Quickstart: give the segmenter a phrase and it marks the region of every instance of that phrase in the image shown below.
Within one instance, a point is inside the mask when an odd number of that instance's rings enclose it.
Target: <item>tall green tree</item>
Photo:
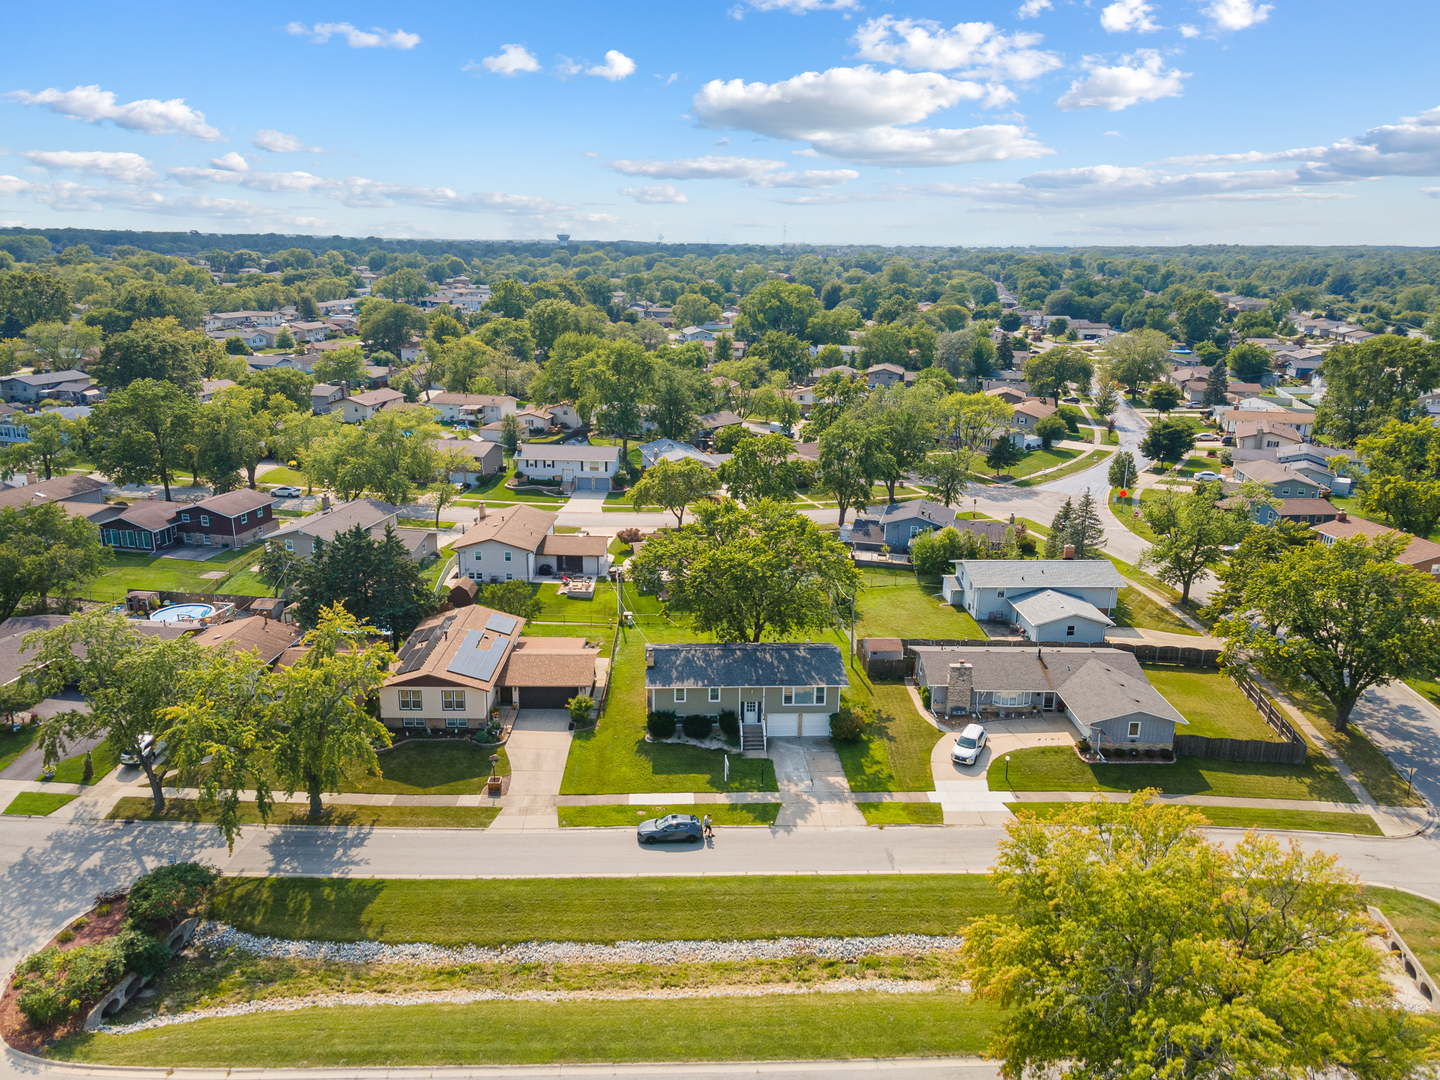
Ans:
[[[359,345],[350,345],[338,349],[322,352],[312,367],[312,376],[316,383],[338,386],[343,383],[352,389],[361,388],[370,385],[366,359]]]
[[[199,331],[185,329],[173,318],[137,320],[129,330],[112,336],[104,343],[99,360],[89,370],[107,390],[121,390],[138,381],[166,381],[193,395],[207,372],[223,355],[223,346]]]
[[[1088,389],[1093,377],[1093,367],[1089,356],[1081,350],[1072,346],[1058,346],[1032,356],[1025,362],[1024,374],[1032,392],[1042,397],[1051,396],[1058,407],[1061,392],[1067,392],[1072,384]]]
[[[643,405],[650,400],[656,377],[656,359],[636,342],[614,341],[605,344],[581,358],[576,364],[575,381],[580,390],[579,410],[609,435],[622,439],[622,459],[628,456],[628,439],[640,431]]]
[[[25,331],[27,347],[35,362],[35,370],[61,371],[70,369],[81,363],[90,349],[100,346],[102,336],[100,330],[77,320],[66,323],[55,320],[35,323]]]
[[[1212,336],[1225,309],[1223,303],[1213,294],[1204,290],[1186,290],[1173,302],[1177,323],[1187,343],[1193,345]]]
[[[318,542],[309,562],[301,572],[297,588],[298,622],[309,629],[319,625],[324,611],[338,604],[361,622],[367,622],[390,632],[396,640],[405,638],[438,605],[434,594],[407,548],[388,525],[381,540],[373,539],[366,530],[358,526],[338,534],[328,543]]]
[[[366,299],[360,309],[358,321],[358,330],[361,337],[372,350],[381,350],[398,356],[403,348],[413,337],[424,333],[426,322],[422,313],[410,306],[373,297]]]
[[[1315,542],[1318,536],[1307,523],[1282,519],[1270,525],[1251,524],[1238,545],[1222,566],[1214,569],[1221,586],[1213,594],[1203,613],[1207,618],[1215,619],[1244,612],[1244,594],[1247,582],[1260,568],[1278,560],[1292,548]],[[1278,624],[1273,624],[1268,628],[1273,632]]]
[[[975,995],[1002,1010],[987,1047],[1006,1078],[1052,1075],[1080,1078],[1222,1078],[1320,1075],[1368,1080],[1395,1080],[1422,1073],[1435,1059],[1434,1037],[1427,1026],[1399,1006],[1380,966],[1358,884],[1337,868],[1335,857],[1282,848],[1273,837],[1252,833],[1231,844],[1207,839],[1201,809],[1158,805],[1146,791],[1125,804],[1093,800],[1044,821],[1026,812],[1008,826],[990,879],[1005,900],[1006,914],[982,916],[968,924],[963,952]]]
[[[204,647],[189,637],[170,640],[140,632],[135,623],[122,615],[96,611],[80,614],[55,629],[25,635],[24,644],[31,657],[26,671],[46,695],[56,695],[67,685],[75,685],[89,707],[88,713],[74,710],[55,715],[43,722],[39,738],[47,765],[58,762],[73,743],[104,735],[118,752],[136,755],[150,785],[156,813],[164,812],[165,800],[161,775],[149,757],[140,755],[140,739],[147,734],[163,738],[169,725],[164,711],[176,702],[183,675],[199,663]]]
[[[712,471],[693,458],[685,457],[677,461],[661,460],[649,468],[633,486],[630,493],[631,501],[638,510],[648,505],[662,507],[676,516],[677,527],[683,526],[686,508],[719,488],[720,482]]]
[[[647,543],[633,563],[635,580],[647,591],[668,590],[673,608],[692,613],[697,630],[715,633],[721,640],[755,642],[838,626],[837,596],[853,593],[861,580],[845,546],[821,531],[812,520],[768,500],[746,508],[729,499],[697,505],[691,525],[661,533]]]
[[[1206,388],[1202,396],[1201,405],[1207,409],[1226,403],[1226,395],[1228,387],[1228,369],[1225,361],[1222,356],[1210,370],[1206,383]]]
[[[1316,432],[1330,437],[1335,445],[1352,447],[1361,436],[1379,432],[1391,419],[1406,422],[1424,414],[1425,410],[1418,398],[1440,385],[1440,342],[1425,342],[1384,333],[1357,345],[1339,345],[1327,352],[1320,368],[1327,390],[1316,411]]]
[[[72,296],[70,288],[62,278],[52,273],[33,271],[0,272],[0,338],[19,338],[31,325],[46,321],[68,322],[72,313]]]
[[[1195,441],[1195,432],[1185,421],[1176,419],[1164,419],[1153,422],[1139,447],[1141,453],[1153,460],[1177,462],[1193,448]]]
[[[1127,451],[1116,452],[1111,461],[1108,473],[1108,480],[1111,488],[1128,489],[1134,486],[1138,478],[1138,470],[1133,455]]]
[[[933,497],[947,508],[959,502],[968,487],[969,477],[974,465],[974,452],[963,449],[948,449],[928,456],[920,471],[921,478],[931,485]]]
[[[1140,386],[1151,382],[1163,372],[1172,342],[1167,335],[1155,330],[1139,329],[1112,339],[1106,344],[1102,367],[1105,373],[1121,386],[1128,389],[1133,400],[1138,395]]]
[[[821,304],[813,289],[805,285],[774,281],[769,281],[752,290],[742,299],[736,324],[736,335],[748,341],[759,341],[767,331],[776,331],[802,338],[806,334],[810,319],[821,311]]]
[[[730,496],[746,505],[769,499],[786,503],[794,499],[797,486],[796,467],[791,460],[795,444],[781,433],[743,439],[736,444],[730,459],[722,463],[717,471],[717,477],[725,486]]]
[[[868,423],[850,416],[843,416],[821,434],[818,449],[819,487],[835,497],[839,508],[839,523],[843,528],[848,510],[862,508],[869,504],[872,485],[890,469],[889,454],[884,450],[882,436]]]
[[[1062,555],[1064,546],[1070,542],[1069,537],[1075,518],[1074,498],[1068,497],[1052,519],[1044,548],[1045,559],[1059,559]]]
[[[1198,484],[1188,493],[1170,489],[1140,504],[1142,516],[1159,538],[1142,556],[1142,564],[1154,567],[1155,576],[1164,583],[1181,587],[1181,604],[1188,602],[1193,583],[1208,569],[1220,565],[1225,548],[1240,541],[1250,526],[1250,503],[1246,497],[1234,498],[1229,509],[1217,505],[1223,494],[1222,485],[1216,481]]]
[[[13,444],[6,453],[6,466],[15,471],[32,467],[43,474],[44,479],[49,480],[55,471],[67,467],[75,460],[77,448],[83,440],[87,425],[83,419],[69,420],[54,411],[24,416],[23,422],[27,437],[27,441]],[[12,418],[10,422],[14,425],[18,418]]]
[[[708,378],[700,371],[661,361],[654,366],[655,375],[649,419],[655,423],[659,436],[682,441],[687,440],[694,434],[696,421],[707,393]]]
[[[83,516],[71,516],[59,503],[49,502],[0,509],[0,623],[9,618],[26,598],[34,598],[40,613],[46,611],[50,594],[68,591],[99,576],[112,558],[111,552],[101,545],[97,528]]]
[[[1406,423],[1391,419],[1378,433],[1361,439],[1357,446],[1357,457],[1366,469],[1357,481],[1362,505],[1367,512],[1382,515],[1387,524],[1421,537],[1429,537],[1440,522],[1440,432],[1427,417]]]
[[[93,447],[99,468],[116,484],[160,482],[168,502],[172,477],[186,462],[186,443],[192,439],[198,407],[193,397],[174,382],[144,378],[132,382],[97,406],[89,419],[94,438]]]
[[[875,413],[870,421],[878,439],[882,457],[877,478],[886,486],[890,503],[896,501],[896,488],[911,474],[924,466],[930,451],[935,445],[936,426],[922,407],[923,402],[906,391],[895,392],[898,388],[888,393],[885,406]]]
[[[1440,661],[1440,584],[1394,560],[1409,542],[1409,537],[1391,534],[1371,541],[1362,536],[1293,548],[1272,562],[1257,568],[1244,587],[1244,607],[1259,617],[1252,620],[1238,614],[1217,624],[1217,632],[1228,639],[1225,658],[1232,663],[1251,657],[1267,668],[1306,678],[1333,705],[1336,730],[1346,730],[1355,704],[1371,686],[1384,685],[1411,672],[1433,670]]]

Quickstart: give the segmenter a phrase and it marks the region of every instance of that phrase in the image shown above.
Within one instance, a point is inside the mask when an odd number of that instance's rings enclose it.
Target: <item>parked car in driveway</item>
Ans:
[[[271,492],[271,496],[279,498],[292,498],[301,497],[303,493],[298,487],[286,485],[274,488]]]
[[[139,755],[129,751],[122,751],[119,756],[119,760],[122,765],[133,766],[139,766],[141,756],[150,757],[155,746],[155,739],[151,733],[142,733],[138,741]]]
[[[1212,481],[1221,479],[1221,475],[1212,470],[1204,470],[1196,474],[1194,478],[1198,481]]]
[[[988,741],[988,733],[980,724],[969,724],[962,731],[951,751],[952,762],[963,765],[974,765]]]
[[[702,825],[700,819],[692,815],[672,814],[660,818],[641,822],[637,828],[637,837],[640,842],[646,844],[671,843],[699,843],[702,838]]]

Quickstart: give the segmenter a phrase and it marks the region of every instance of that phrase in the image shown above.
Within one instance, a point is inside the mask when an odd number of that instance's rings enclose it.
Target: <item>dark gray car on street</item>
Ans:
[[[697,843],[701,841],[703,829],[700,819],[693,815],[672,814],[659,818],[641,822],[636,830],[639,841],[646,844],[669,843]]]

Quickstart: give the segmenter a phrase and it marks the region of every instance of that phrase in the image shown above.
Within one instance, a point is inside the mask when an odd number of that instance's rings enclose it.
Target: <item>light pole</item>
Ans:
[[[1009,788],[1008,771],[1009,765],[1011,760],[1011,756],[1007,754],[1005,757],[1005,781],[1007,789]]]

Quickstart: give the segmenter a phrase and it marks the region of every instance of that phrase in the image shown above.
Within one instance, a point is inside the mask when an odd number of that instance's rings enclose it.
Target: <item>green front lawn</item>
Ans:
[[[635,806],[627,804],[614,804],[558,807],[559,824],[563,827],[635,827],[641,822],[658,818],[672,813],[693,815],[702,819],[707,814],[711,815],[714,826],[766,826],[773,825],[783,804],[779,802],[737,804],[683,804],[655,806]]]
[[[710,936],[747,940],[797,936],[871,936],[890,933],[953,934],[969,918],[1008,910],[1006,903],[982,874],[829,875],[734,875],[706,877],[682,876],[486,879],[462,882],[430,879],[317,878],[223,878],[212,899],[211,916],[251,933],[289,939],[337,941],[425,942],[447,946],[498,946],[528,941],[690,940]]]
[[[1132,587],[1120,591],[1116,610],[1110,616],[1117,625],[1195,636],[1200,636],[1198,631],[1193,629],[1168,608],[1158,603],[1149,596]]]
[[[899,567],[863,568],[864,587],[857,596],[855,638],[878,637],[921,638],[940,640],[977,640],[987,637],[974,619],[966,612],[942,601],[939,596],[940,578],[920,578],[914,571]]]
[[[1015,751],[1009,756],[1007,784],[1006,759],[998,756],[987,771],[990,791],[1104,791],[1133,792],[1152,787],[1168,794],[1203,795],[1253,799],[1311,800],[1350,803],[1358,801],[1338,773],[1318,752],[1312,750],[1305,765],[1289,765],[1227,761],[1181,756],[1173,763],[1153,763],[1088,765],[1070,747],[1041,747]]]
[[[850,668],[851,688],[842,694],[842,701],[875,706],[879,720],[869,725],[857,742],[834,742],[852,791],[926,791],[935,790],[930,760],[933,749],[943,735],[918,713],[906,687],[896,683],[871,683],[859,668]]]
[[[309,491],[310,487],[308,478],[300,471],[281,466],[267,471],[257,476],[257,487],[294,486]]]
[[[637,629],[622,633],[622,643],[613,659],[609,696],[604,716],[593,730],[575,732],[561,789],[561,794],[595,794],[644,792],[757,791],[779,791],[770,759],[749,759],[730,754],[730,782],[724,780],[724,753],[683,744],[646,742],[645,639]]]
[[[943,809],[938,803],[890,802],[861,802],[856,804],[869,825],[902,825],[907,824],[936,825],[943,824]]]
[[[1028,487],[1048,483],[1087,470],[1108,457],[1108,452],[1096,450],[1087,453],[1054,472],[1017,481],[1015,487]],[[1056,452],[1078,453],[1079,452],[1058,450]]]
[[[1038,449],[1027,452],[1018,464],[1006,467],[1003,474],[1016,479],[1025,477],[1041,470],[1058,466],[1066,463],[1081,455],[1080,451],[1053,446],[1050,450]]]
[[[17,759],[19,755],[25,751],[39,734],[40,724],[25,723],[20,726],[18,731],[14,730],[13,724],[7,723],[0,726],[0,771],[7,767]]]
[[[119,751],[108,738],[94,749],[91,754],[93,773],[91,784],[98,782],[119,764]],[[83,783],[84,762],[85,754],[80,754],[61,760],[57,767],[53,782],[77,784]],[[45,779],[42,775],[36,779]]]
[[[504,748],[481,747],[470,740],[440,739],[407,741],[378,756],[383,777],[351,776],[344,784],[344,791],[412,795],[453,795],[483,792],[491,768],[490,756],[497,753],[500,758],[495,775],[510,774],[510,764]]]
[[[42,792],[23,792],[16,795],[3,812],[7,815],[22,815],[45,816],[66,805],[78,797],[77,795]]]
[[[120,601],[131,590],[148,590],[199,593],[231,592],[225,578],[207,578],[200,575],[219,571],[230,572],[248,568],[258,555],[258,546],[254,545],[246,548],[223,550],[204,562],[126,553],[116,554],[109,570],[83,590],[87,598],[99,601]],[[256,595],[269,595],[267,590]]]
[[[1245,739],[1278,742],[1279,738],[1232,679],[1217,670],[1197,670],[1155,665],[1142,665],[1151,683],[1190,723],[1176,732],[1213,738]]]
[[[1332,811],[1314,811],[1261,808],[1202,806],[1197,807],[1214,826],[1283,831],[1313,831],[1381,836],[1383,832],[1369,813],[1351,813]],[[1077,803],[1017,802],[1005,804],[1015,814],[1028,810],[1044,821]]]
[[[74,1035],[48,1051],[51,1059],[169,1067],[265,1067],[283,1069],[326,1066],[512,1064],[578,1062],[768,1060],[976,1055],[985,1047],[1000,1010],[949,990],[917,994],[841,993],[727,998],[720,1002],[700,998],[656,1001],[512,1002],[314,1010],[211,1019],[129,1035]]]
[[[328,804],[318,819],[310,818],[306,805],[286,803],[274,806],[269,824],[273,826],[304,826],[386,828],[486,828],[500,813],[499,807],[391,806],[362,806],[350,804]],[[107,820],[159,821],[196,823],[217,821],[214,810],[202,811],[194,800],[168,799],[164,814],[155,814],[153,801],[147,797],[124,797],[107,816]],[[242,805],[240,817],[242,825],[262,825],[262,820],[253,803]]]

